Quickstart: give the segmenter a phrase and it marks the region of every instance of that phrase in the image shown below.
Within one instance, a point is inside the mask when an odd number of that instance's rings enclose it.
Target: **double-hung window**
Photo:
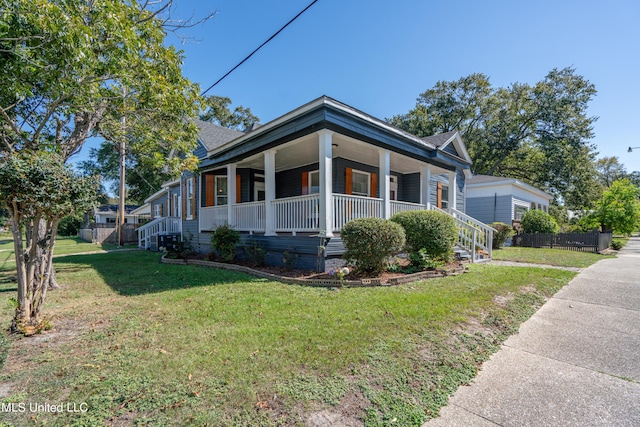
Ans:
[[[352,188],[351,194],[359,196],[370,197],[371,195],[371,177],[370,173],[354,170],[352,172]]]

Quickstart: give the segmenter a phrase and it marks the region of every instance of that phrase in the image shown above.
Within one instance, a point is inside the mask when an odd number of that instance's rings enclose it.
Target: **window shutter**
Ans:
[[[302,172],[302,186],[301,195],[305,195],[309,194],[309,172]]]
[[[375,173],[371,173],[370,178],[370,197],[376,198],[377,196],[377,174]]]
[[[205,176],[205,193],[206,191],[205,200],[205,204],[207,207],[215,205],[215,176],[209,174]]]
[[[193,185],[192,186],[193,190],[192,201],[192,219],[196,220],[197,214],[197,201],[198,199],[197,194],[198,194],[196,186],[196,178],[194,177],[190,179],[194,180],[193,181]]]
[[[352,172],[352,168],[346,168],[345,171],[345,194],[349,195],[352,194],[353,178]]]
[[[186,220],[187,204],[186,205],[187,195],[187,184],[186,180],[182,182],[182,218]]]
[[[442,184],[441,182],[437,182],[437,204],[436,204],[438,208],[442,208]]]
[[[159,214],[161,218],[163,215],[163,204],[160,204],[159,210]]]
[[[236,203],[241,203],[242,199],[241,182],[241,175],[237,174],[236,175]]]

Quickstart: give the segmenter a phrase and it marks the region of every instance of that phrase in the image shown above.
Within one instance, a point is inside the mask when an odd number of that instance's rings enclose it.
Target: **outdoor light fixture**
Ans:
[[[640,147],[629,147],[628,149],[628,153],[630,153],[634,150],[632,149],[640,149]]]

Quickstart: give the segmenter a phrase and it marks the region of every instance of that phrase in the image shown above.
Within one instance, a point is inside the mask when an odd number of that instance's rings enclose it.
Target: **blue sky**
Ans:
[[[640,3],[636,0],[582,1],[493,1],[343,0],[320,0],[301,17],[209,93],[230,97],[236,105],[243,105],[266,122],[322,95],[327,95],[382,119],[406,112],[415,106],[416,97],[440,80],[454,80],[478,71],[488,75],[494,86],[506,86],[514,82],[535,84],[552,69],[571,66],[597,86],[598,93],[591,104],[589,114],[600,118],[595,125],[595,143],[601,156],[617,156],[629,171],[640,170],[640,149],[629,154],[626,147],[640,145],[640,140],[635,125],[640,119],[638,104],[640,97]],[[180,16],[201,16],[212,10],[219,12],[212,20],[185,32],[199,40],[182,45],[173,35],[168,39],[185,52],[184,74],[204,89],[214,82],[308,4],[311,0],[265,1],[234,0],[175,0]]]

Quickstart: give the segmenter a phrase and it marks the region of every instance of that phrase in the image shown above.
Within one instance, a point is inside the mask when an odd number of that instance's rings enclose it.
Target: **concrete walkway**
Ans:
[[[535,315],[522,325],[518,334],[509,338],[498,352],[484,364],[482,370],[470,386],[461,387],[450,400],[448,406],[442,409],[440,417],[425,423],[422,427],[458,426],[640,426],[640,238],[632,238],[616,259],[605,259],[585,269],[543,306]]]

